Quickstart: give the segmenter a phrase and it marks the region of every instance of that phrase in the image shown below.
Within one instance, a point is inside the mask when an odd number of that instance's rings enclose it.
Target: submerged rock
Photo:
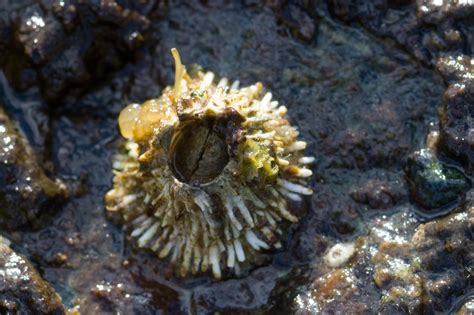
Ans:
[[[24,226],[33,227],[39,227],[44,219],[55,212],[56,208],[64,201],[67,196],[67,190],[63,183],[51,179],[46,175],[39,165],[33,152],[23,135],[19,132],[1,107],[0,110],[0,227],[5,230],[14,230]]]
[[[65,310],[60,297],[50,285],[42,279],[40,275],[26,258],[16,253],[3,243],[0,243],[0,314],[49,314],[53,315],[65,314]]]
[[[433,152],[427,149],[422,149],[409,156],[406,167],[406,172],[410,187],[412,199],[426,209],[433,209],[445,206],[460,198],[470,187],[470,182],[462,172],[456,168],[443,165],[436,157]]]

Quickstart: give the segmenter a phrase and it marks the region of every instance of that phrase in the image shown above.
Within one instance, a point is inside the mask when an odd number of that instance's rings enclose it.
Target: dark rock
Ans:
[[[23,47],[23,51],[28,59],[35,65],[43,64],[51,58],[61,48],[64,43],[65,38],[65,34],[59,21],[42,13],[44,12],[39,5],[32,5],[23,10],[22,10],[19,22],[19,26],[17,32],[17,43]]]
[[[460,294],[466,286],[467,282],[465,275],[463,271],[449,271],[442,275],[431,280],[426,281],[425,286],[426,294],[431,297],[435,297],[431,300],[439,305],[432,305],[436,309],[448,309],[452,305],[454,301],[456,296]]]
[[[50,136],[50,119],[48,111],[48,106],[40,96],[39,88],[33,88],[23,93],[17,93],[10,85],[2,72],[0,72],[0,104],[4,105],[5,112],[8,112],[10,118],[18,127],[22,132],[38,158],[38,163],[45,166],[46,170],[49,166],[47,161],[48,151],[48,140]]]
[[[367,205],[373,209],[388,209],[396,205],[404,196],[403,180],[398,175],[387,172],[367,172],[363,178],[363,181],[354,183],[355,188],[350,193],[350,195],[356,202]]]
[[[292,32],[293,36],[302,40],[309,43],[313,41],[316,37],[317,32],[317,28],[316,19],[310,16],[306,10],[300,6],[293,4],[287,4],[282,10],[280,14],[280,21]]]
[[[3,11],[0,10],[0,64],[2,64],[2,60],[3,60],[7,52],[7,49],[12,33],[9,23],[9,18],[7,13]]]
[[[97,284],[91,289],[91,293],[96,299],[101,300],[103,308],[102,309],[98,308],[94,310],[98,312],[110,311],[117,312],[118,310],[127,314],[151,314],[155,311],[152,302],[152,295],[147,292],[134,292],[127,284],[121,283],[114,284],[107,282],[102,282]],[[88,309],[91,306],[87,306]]]
[[[411,53],[415,58],[429,65],[435,65],[440,56],[448,55],[471,54],[474,43],[472,36],[474,25],[472,17],[474,13],[474,5],[457,2],[443,2],[439,5],[429,1],[409,1],[405,0],[395,1],[378,0],[376,1],[330,0],[328,5],[329,11],[332,15],[348,23],[360,24],[372,33],[378,36],[391,39]]]
[[[434,220],[419,226],[413,236],[411,241],[412,245],[416,250],[422,267],[431,273],[458,270],[466,268],[469,269],[472,264],[470,260],[470,253],[474,246],[470,237],[474,212],[469,208],[463,212],[451,214],[450,216],[438,220]]]
[[[39,227],[47,217],[54,213],[59,205],[64,201],[67,195],[66,187],[59,181],[54,181],[47,177],[38,164],[35,156],[26,140],[23,136],[16,128],[4,111],[0,108],[0,218],[0,225],[2,229],[11,231],[23,227]]]
[[[456,168],[443,165],[436,157],[433,152],[427,149],[422,149],[409,156],[406,167],[407,178],[409,182],[412,199],[428,210],[442,207],[447,205],[454,201],[459,200],[462,196],[464,192],[468,190],[470,186],[470,182],[462,172]]]
[[[254,271],[250,276],[243,279],[230,280],[218,283],[216,283],[212,286],[196,289],[193,295],[193,303],[195,306],[195,312],[199,314],[205,314],[212,310],[216,311],[221,310],[237,312],[244,312],[253,311],[267,308],[270,300],[272,292],[278,282],[278,278],[282,276],[282,272],[270,267],[266,267]]]
[[[470,315],[474,313],[474,296],[470,295],[472,296],[467,297],[461,306],[457,311],[455,314],[458,315]]]
[[[395,214],[390,217],[377,217],[366,224],[370,227],[370,232],[355,241],[356,249],[354,256],[345,264],[335,269],[329,267],[319,260],[312,269],[313,281],[309,287],[304,287],[292,302],[298,314],[327,313],[336,313],[344,305],[354,307],[346,309],[344,314],[354,312],[388,314],[412,314],[446,312],[452,308],[457,299],[470,290],[471,286],[468,271],[472,265],[470,253],[474,251],[472,236],[474,212],[473,199],[474,193],[470,190],[466,195],[466,200],[459,212],[421,224],[408,212]],[[370,302],[370,307],[364,311],[359,307]]]
[[[386,304],[382,304],[380,308],[378,309],[377,314],[384,315],[403,315],[408,314],[408,312],[407,308],[401,305],[392,303],[384,303]]]
[[[444,95],[444,100],[442,110],[440,114],[440,127],[442,143],[451,154],[465,162],[471,170],[474,166],[474,79],[473,75],[474,71],[474,59],[466,56],[460,56],[456,58],[451,57],[441,58],[436,66],[450,85]]]
[[[0,18],[0,25],[6,24],[0,34],[0,39],[9,37],[9,28],[13,28],[15,36],[6,44],[1,44],[9,48],[10,54],[0,60],[0,65],[4,67],[9,80],[18,88],[24,89],[34,84],[39,85],[47,99],[51,101],[60,101],[59,97],[67,90],[73,90],[76,95],[99,80],[107,77],[133,58],[133,54],[144,42],[145,34],[151,22],[147,17],[154,7],[159,11],[159,1],[139,2],[116,1],[112,0],[102,1],[85,1],[67,0],[49,2],[42,5],[28,2],[17,6],[5,6],[0,4],[0,11],[11,17],[7,20]]]
[[[427,280],[424,285],[425,289],[425,294],[430,302],[429,305],[438,311],[449,309],[453,303],[455,298],[461,296],[469,285],[470,254],[474,249],[474,244],[469,236],[474,216],[474,208],[469,206],[472,202],[472,190],[466,196],[467,201],[465,205],[465,209],[461,212],[452,214],[446,217],[420,225],[416,230],[410,242],[419,259],[419,267]]]
[[[57,315],[66,313],[60,297],[50,285],[42,279],[40,275],[26,258],[16,253],[3,243],[0,243],[0,312],[3,314],[40,314]]]

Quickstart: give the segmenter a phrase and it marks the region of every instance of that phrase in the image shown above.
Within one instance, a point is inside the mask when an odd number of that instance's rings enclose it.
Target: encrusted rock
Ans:
[[[40,275],[26,258],[16,253],[3,243],[0,243],[0,313],[5,314],[36,314],[40,315],[44,314],[53,315],[65,314],[65,310],[62,304],[60,297],[50,285],[42,279]]]
[[[474,27],[472,16],[474,12],[474,5],[468,2],[458,1],[445,1],[441,2],[429,1],[389,1],[385,0],[369,1],[329,0],[329,10],[334,16],[347,22],[359,23],[375,35],[391,38],[400,45],[404,46],[415,58],[428,64],[434,65],[440,56],[451,54],[468,54],[472,49],[474,43],[472,34]]]
[[[405,199],[406,199],[406,195],[403,178],[396,173],[384,171],[377,171],[373,172],[365,172],[360,181],[354,183],[354,188],[351,190],[350,195],[352,199],[361,204],[367,205],[372,209],[389,209]]]
[[[463,160],[470,170],[474,167],[474,58],[466,56],[459,56],[457,57],[446,57],[439,60],[437,67],[442,73],[446,81],[450,84],[444,95],[444,102],[442,110],[440,113],[440,127],[442,144],[446,146],[447,150],[455,157]]]
[[[63,0],[65,1],[50,1],[42,4],[32,1],[20,1],[14,3],[0,4],[0,25],[5,25],[0,32],[0,38],[11,39],[7,44],[0,43],[0,53],[3,45],[7,45],[11,53],[0,57],[0,65],[5,68],[8,77],[18,88],[26,88],[34,84],[41,86],[44,95],[50,100],[56,101],[66,91],[70,94],[79,93],[99,79],[104,78],[127,62],[135,50],[143,44],[145,36],[150,24],[149,15],[153,8],[160,7],[155,12],[161,12],[160,1],[140,2],[123,2],[111,0],[95,1]],[[4,11],[6,18],[1,16]]]
[[[13,230],[23,227],[39,227],[46,218],[55,212],[57,208],[67,197],[67,190],[64,184],[58,180],[54,181],[47,176],[38,164],[35,155],[23,135],[18,131],[13,123],[0,107],[0,228],[7,230]]]

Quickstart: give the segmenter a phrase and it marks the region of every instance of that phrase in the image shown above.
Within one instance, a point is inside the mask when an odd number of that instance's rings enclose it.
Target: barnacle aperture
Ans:
[[[312,195],[312,190],[306,187],[306,180],[313,174],[307,166],[315,159],[301,155],[307,143],[297,140],[298,132],[286,119],[286,108],[273,101],[271,93],[263,94],[261,82],[240,89],[238,80],[230,85],[225,77],[214,83],[215,75],[211,72],[189,75],[181,62],[177,49],[172,49],[176,74],[174,86],[166,88],[160,97],[141,104],[132,104],[123,109],[119,117],[120,132],[127,140],[123,152],[116,156],[114,162],[114,186],[105,197],[107,211],[120,217],[139,247],[148,248],[156,252],[161,259],[168,258],[178,268],[182,276],[206,272],[210,267],[215,278],[221,278],[222,269],[229,269],[238,274],[243,266],[255,264],[260,251],[281,248],[286,226],[299,220],[291,211],[288,201],[301,202],[301,195]]]

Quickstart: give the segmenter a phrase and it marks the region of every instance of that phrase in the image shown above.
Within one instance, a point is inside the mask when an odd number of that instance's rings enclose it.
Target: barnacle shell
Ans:
[[[114,187],[105,196],[107,211],[119,216],[139,247],[151,249],[162,259],[168,258],[178,268],[182,276],[206,272],[210,267],[215,278],[220,278],[223,268],[239,273],[241,266],[254,264],[260,251],[280,248],[287,223],[295,223],[299,220],[289,209],[288,200],[301,201],[301,195],[311,195],[313,190],[306,187],[306,179],[313,174],[307,166],[315,159],[301,155],[307,143],[297,140],[298,132],[286,119],[286,108],[273,101],[271,93],[262,94],[263,87],[261,83],[238,89],[238,81],[230,85],[224,77],[216,85],[213,72],[188,75],[175,49],[172,49],[176,65],[175,85],[165,89],[160,97],[141,104],[132,104],[123,109],[119,117],[120,132],[128,141],[123,152],[114,158]]]

